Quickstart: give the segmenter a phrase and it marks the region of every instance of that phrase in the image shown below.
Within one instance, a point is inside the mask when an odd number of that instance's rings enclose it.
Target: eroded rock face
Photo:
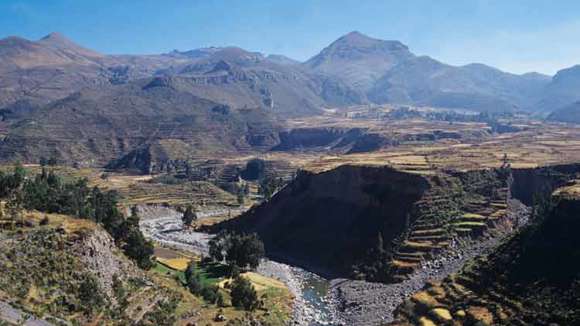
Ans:
[[[347,128],[301,128],[280,132],[280,143],[273,150],[280,151],[306,149],[327,148],[329,147],[338,148],[347,146],[364,133],[364,129],[356,128],[351,129]]]
[[[117,249],[113,240],[109,234],[101,230],[88,233],[82,236],[82,240],[75,243],[73,249],[79,256],[81,261],[85,266],[89,270],[96,276],[103,290],[110,298],[114,298],[113,287],[113,279],[116,277],[122,280],[126,280],[129,276],[145,278],[145,275],[131,262],[126,259],[121,258],[123,254]]]
[[[264,241],[269,255],[307,267],[313,270],[330,274],[347,274],[355,260],[359,258],[374,242],[380,232],[387,246],[404,229],[407,222],[407,216],[413,204],[431,186],[425,177],[400,172],[387,168],[377,168],[344,166],[334,170],[319,174],[303,174],[268,202],[252,210],[227,226],[253,232],[257,232]]]
[[[512,188],[513,196],[527,205],[530,206],[534,204],[534,196],[541,193],[553,191],[557,188],[562,186],[569,180],[571,176],[580,172],[580,164],[566,164],[562,165],[558,165],[538,168],[518,169],[513,169],[514,182]]]
[[[398,134],[385,131],[375,131],[368,128],[351,128],[342,126],[340,127],[304,127],[287,130],[279,132],[279,143],[271,149],[274,151],[298,151],[302,150],[317,151],[328,150],[341,153],[359,153],[372,152],[387,147],[397,146],[405,142],[428,141],[435,141],[445,139],[468,139],[488,137],[490,133],[487,129],[454,131],[434,130],[420,133],[412,132],[407,133],[403,132]]]

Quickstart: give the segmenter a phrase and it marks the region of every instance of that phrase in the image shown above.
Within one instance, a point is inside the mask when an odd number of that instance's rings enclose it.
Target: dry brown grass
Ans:
[[[76,233],[93,230],[98,227],[97,224],[89,220],[77,218],[72,217],[67,215],[46,213],[35,211],[24,211],[22,215],[25,221],[31,222],[35,225],[39,225],[43,219],[47,218],[48,222],[47,226],[53,228],[62,228],[65,232],[70,233]]]
[[[156,257],[157,262],[161,263],[169,268],[180,271],[185,271],[187,268],[192,259],[182,257],[176,258],[166,258]]]
[[[529,124],[529,130],[515,133],[497,135],[490,138],[466,140],[461,142],[445,140],[427,143],[403,144],[397,147],[385,148],[375,152],[344,155],[337,154],[331,155],[316,153],[299,153],[295,155],[287,153],[271,154],[269,158],[290,160],[293,164],[303,166],[304,169],[317,173],[329,170],[345,164],[354,165],[383,166],[389,166],[418,173],[430,173],[434,170],[443,169],[471,170],[501,166],[504,153],[508,156],[509,161],[513,168],[531,168],[550,165],[580,162],[580,128],[550,123],[541,125]],[[423,123],[415,122],[418,124],[411,130],[424,128],[432,129],[437,126],[426,127]]]
[[[574,180],[571,184],[564,187],[562,187],[558,189],[554,192],[554,195],[565,198],[577,199],[580,198],[580,180]]]
[[[286,285],[280,281],[270,278],[261,275],[254,272],[246,272],[241,274],[244,277],[250,281],[254,287],[256,291],[261,292],[265,291],[269,288],[273,288],[287,290]],[[233,279],[229,278],[221,281],[217,284],[224,289],[226,283],[231,283]]]

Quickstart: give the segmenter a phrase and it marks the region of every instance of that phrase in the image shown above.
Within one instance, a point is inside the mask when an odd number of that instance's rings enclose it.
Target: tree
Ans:
[[[195,262],[191,261],[188,266],[184,274],[185,274],[186,284],[191,293],[195,295],[202,296],[206,302],[213,304],[223,304],[224,300],[223,296],[219,289],[216,285],[208,285],[203,282],[199,271],[196,267]]]
[[[265,255],[265,251],[263,242],[258,237],[256,233],[248,235],[241,235],[235,234],[230,237],[230,244],[226,254],[226,260],[229,264],[231,266],[235,265],[242,269],[249,267],[254,269],[259,265],[260,261]]]
[[[220,295],[219,288],[217,285],[209,285],[207,286],[202,286],[201,292],[201,296],[203,297],[206,302],[213,304],[217,304]],[[223,298],[222,301],[223,303]]]
[[[200,295],[203,289],[203,285],[199,271],[196,267],[196,263],[194,261],[190,261],[186,270],[184,273],[186,284],[191,293],[195,295]]]
[[[245,269],[249,267],[253,269],[257,267],[265,254],[264,244],[255,233],[250,235],[221,232],[209,242],[209,252],[210,256],[214,261],[221,262],[225,259],[230,268],[236,266],[240,269]]]
[[[189,227],[191,227],[193,221],[197,220],[197,215],[193,207],[193,205],[188,205],[184,213],[183,214],[182,219],[184,226]]]
[[[154,252],[154,247],[152,243],[146,240],[140,230],[135,228],[131,228],[128,235],[124,248],[125,254],[129,257],[136,261],[139,267],[145,269],[150,269],[153,265],[151,258]]]
[[[232,306],[249,311],[253,311],[259,307],[259,302],[257,294],[251,282],[242,276],[239,276],[234,279],[232,283],[231,294]]]
[[[129,217],[128,216],[127,221],[130,227],[139,227],[139,224],[140,218],[138,214],[138,207],[136,206],[132,206],[131,209],[131,213]]]
[[[209,241],[209,255],[214,261],[218,262],[222,262],[225,258],[225,253],[229,245],[229,239],[230,235],[224,231],[222,231]]]
[[[118,208],[118,194],[114,191],[103,192],[97,186],[90,189],[86,178],[77,179],[73,182],[66,182],[53,171],[49,171],[45,168],[33,178],[26,178],[26,172],[21,165],[17,163],[12,174],[6,174],[0,171],[0,196],[6,199],[6,212],[12,220],[23,222],[21,213],[22,209],[37,210],[43,212],[65,214],[92,220],[102,225],[113,238],[118,246],[124,249],[127,256],[137,261],[138,265],[143,268],[149,268],[153,265],[150,259],[153,253],[153,245],[145,239],[139,228],[139,217],[136,207],[132,208],[130,217],[126,219]]]
[[[244,190],[240,188],[238,191],[237,196],[237,201],[240,206],[243,206],[245,201],[245,196],[243,191]]]
[[[49,160],[48,158],[47,164],[50,166],[56,166],[57,164],[57,160],[53,155]]]
[[[15,166],[13,175],[15,187],[16,188],[21,185],[24,181],[26,176],[26,171],[22,165],[22,164],[18,162]]]
[[[191,278],[196,274],[196,264],[193,260],[189,262],[187,267],[185,271],[184,272],[185,279],[187,283],[188,283]]]
[[[203,289],[203,285],[200,277],[198,273],[194,274],[190,278],[187,283],[187,286],[191,293],[195,295],[200,295]]]

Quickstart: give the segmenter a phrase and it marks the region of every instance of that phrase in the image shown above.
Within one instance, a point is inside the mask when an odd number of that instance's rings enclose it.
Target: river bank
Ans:
[[[267,259],[263,259],[257,269],[259,274],[279,280],[286,284],[289,290],[295,298],[293,307],[292,324],[297,325],[337,325],[336,312],[330,307],[327,297],[330,282],[315,274],[299,268]],[[207,255],[209,251],[208,242],[213,236],[209,234],[187,230],[183,230],[180,213],[168,207],[144,206],[139,208],[139,212],[142,217],[140,228],[145,236],[163,245],[201,255]],[[201,219],[223,214],[225,210],[215,209],[198,212],[198,218]]]

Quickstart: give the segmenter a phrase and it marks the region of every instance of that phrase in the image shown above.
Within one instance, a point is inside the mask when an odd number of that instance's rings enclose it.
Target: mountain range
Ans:
[[[201,148],[214,148],[216,141],[227,144],[222,150],[254,149],[266,146],[276,138],[275,131],[285,118],[321,114],[324,108],[337,108],[361,104],[398,104],[467,109],[478,111],[527,111],[548,114],[559,109],[578,110],[576,102],[580,101],[580,66],[562,70],[552,77],[536,73],[516,75],[481,64],[452,66],[426,56],[416,56],[402,42],[374,39],[355,31],[339,38],[303,64],[282,55],[267,55],[234,47],[214,47],[152,55],[107,55],[79,46],[59,33],[52,33],[35,42],[14,36],[0,40],[0,111],[5,138],[0,145],[1,158],[33,160],[39,155],[57,155],[66,160],[84,159],[89,162],[109,160],[141,147],[169,139],[184,140],[196,153]],[[216,120],[216,112],[228,112],[219,117],[232,124],[240,123],[239,128],[204,129],[198,122]],[[172,120],[180,125],[172,132],[154,134],[152,124]],[[202,137],[193,136],[190,129],[195,129]],[[558,120],[561,115],[553,114],[549,118]],[[102,137],[115,140],[102,143]]]

